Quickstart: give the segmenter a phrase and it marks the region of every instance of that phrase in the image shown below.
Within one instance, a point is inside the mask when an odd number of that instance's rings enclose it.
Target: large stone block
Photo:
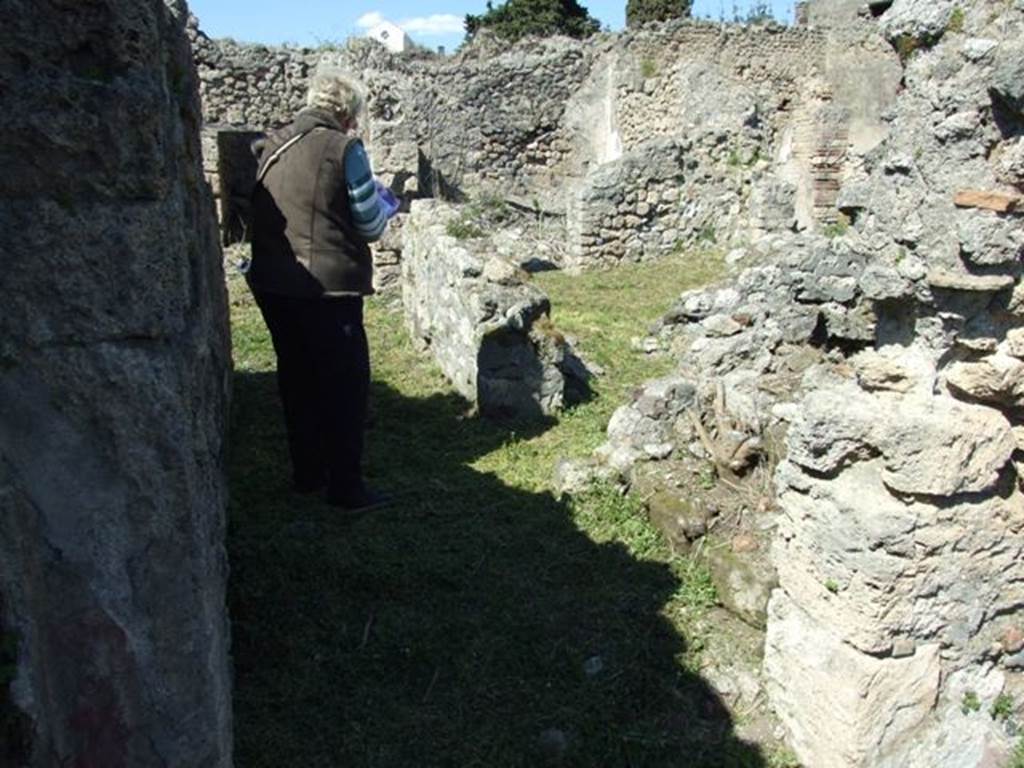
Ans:
[[[1012,607],[1024,594],[1014,579],[1014,562],[1024,551],[1020,529],[1024,521],[1024,498],[1018,493],[958,503],[909,502],[892,494],[882,482],[884,469],[881,459],[853,464],[835,478],[826,479],[806,474],[787,461],[780,465],[776,478],[782,515],[773,555],[782,588],[800,600],[801,608],[859,650],[878,655],[892,652],[897,640],[910,638],[914,642],[942,642],[945,646],[963,648],[978,634],[984,620]]]
[[[902,493],[936,495],[951,495],[992,490],[1016,447],[1009,423],[1003,415],[994,409],[961,403],[951,398],[922,397],[895,403],[888,428],[879,437],[879,445],[885,460],[884,482],[891,488]]]
[[[898,659],[879,658],[854,650],[824,624],[813,620],[781,590],[776,590],[769,605],[769,620],[765,651],[765,667],[770,701],[791,734],[792,743],[800,759],[818,768],[845,768],[875,766],[891,748],[912,734],[929,717],[939,691],[941,672],[938,644],[920,646],[912,656]]]
[[[203,178],[199,147],[199,107],[187,40],[184,3],[107,0],[40,4],[13,0],[0,6],[0,82],[4,83],[5,140],[0,148],[0,227],[9,232],[0,289],[7,301],[0,328],[0,624],[16,655],[14,682],[0,690],[0,714],[21,722],[24,738],[0,759],[33,768],[54,765],[229,768],[232,755],[224,519],[226,488],[223,474],[230,366],[224,279],[211,198]]]

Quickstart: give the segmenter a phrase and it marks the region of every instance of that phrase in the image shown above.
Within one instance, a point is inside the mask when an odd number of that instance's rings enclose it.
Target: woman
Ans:
[[[363,89],[343,71],[324,69],[312,77],[305,107],[288,126],[273,132],[255,148],[260,162],[252,209],[252,262],[247,278],[270,333],[277,358],[278,384],[285,414],[295,490],[305,494],[325,489],[328,502],[351,511],[364,511],[385,504],[385,498],[364,486],[361,465],[370,371],[368,346],[363,326],[363,296],[372,293],[372,258],[368,243],[383,235],[387,219],[377,194],[367,154],[355,133],[364,105]]]

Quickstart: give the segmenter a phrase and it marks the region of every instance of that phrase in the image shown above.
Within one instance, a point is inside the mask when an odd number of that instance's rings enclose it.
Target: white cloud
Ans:
[[[435,14],[427,16],[407,18],[398,22],[398,26],[408,33],[417,33],[424,36],[455,34],[464,32],[464,21],[463,17],[451,14]]]
[[[396,22],[396,25],[408,33],[423,36],[432,36],[458,34],[464,32],[464,22],[463,17],[452,14],[431,14],[433,15],[406,18]],[[360,16],[356,21],[358,28],[369,29],[387,20],[379,11],[371,11]]]
[[[378,12],[374,11],[363,14],[356,21],[356,25],[361,28],[369,29],[384,21],[384,17]]]

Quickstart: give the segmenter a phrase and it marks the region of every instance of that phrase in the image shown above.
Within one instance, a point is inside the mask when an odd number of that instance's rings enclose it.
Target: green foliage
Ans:
[[[464,240],[482,237],[495,228],[509,221],[512,216],[512,209],[502,198],[495,196],[484,196],[463,206],[457,217],[449,221],[446,226],[447,234],[459,240]]]
[[[1006,693],[1001,693],[995,699],[990,709],[990,714],[993,719],[998,720],[1007,720],[1013,714],[1015,707],[1014,701],[1012,696]]]
[[[698,483],[701,488],[705,490],[711,490],[717,485],[717,474],[715,468],[711,463],[702,467],[698,477]]]
[[[830,238],[836,238],[844,236],[849,230],[851,221],[845,213],[840,213],[837,218],[836,221],[825,226],[822,231],[824,236]]]
[[[768,756],[768,764],[767,768],[801,768],[801,764],[798,758],[791,750],[783,748],[776,751]]]
[[[968,690],[963,695],[960,707],[962,714],[966,715],[970,713],[979,711],[981,708],[981,702],[976,692]]]
[[[957,6],[953,10],[946,27],[946,31],[952,33],[963,33],[965,22],[965,13],[961,7]]]
[[[657,73],[658,69],[656,64],[653,60],[645,58],[640,62],[640,68],[641,76],[645,79],[653,78]]]
[[[774,19],[771,3],[761,0],[752,3],[745,13],[740,11],[738,6],[734,1],[733,10],[733,20],[738,23],[745,23],[750,24],[772,22]]]
[[[1007,767],[1008,768],[1024,768],[1024,735],[1019,740],[1011,756],[1011,760]]]
[[[473,222],[460,217],[450,220],[446,226],[446,231],[448,235],[458,240],[465,240],[483,237],[486,233],[483,229]]]
[[[833,594],[837,594],[840,588],[838,582],[834,579],[830,578],[825,581],[824,586],[826,590]]]
[[[626,20],[627,26],[637,26],[649,22],[656,22],[689,17],[691,13],[692,0],[627,0],[626,11]]]
[[[599,21],[591,16],[588,11],[575,0],[509,0],[496,7],[488,0],[486,12],[480,15],[467,14],[464,21],[467,38],[471,41],[480,30],[487,30],[503,40],[513,41],[529,36],[547,37],[560,34],[576,38],[588,37],[600,30]]]

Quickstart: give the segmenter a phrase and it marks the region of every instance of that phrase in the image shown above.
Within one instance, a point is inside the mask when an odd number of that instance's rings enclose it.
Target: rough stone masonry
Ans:
[[[766,632],[763,683],[801,761],[816,768],[1002,766],[1009,758],[1024,696],[1022,432],[1024,428],[1022,254],[1024,1],[899,0],[867,3],[818,0],[806,9],[811,26],[788,29],[673,22],[584,42],[553,39],[507,47],[474,46],[452,59],[399,59],[365,44],[330,53],[364,74],[371,90],[369,136],[379,171],[401,194],[473,197],[494,189],[537,208],[566,212],[569,248],[561,266],[578,270],[649,258],[695,245],[729,246],[737,272],[727,284],[679,297],[652,342],[679,355],[676,374],[650,383],[612,418],[599,472],[618,472],[653,501],[682,493],[673,481],[704,460],[744,492],[755,473],[769,477],[771,499],[736,507],[742,526],[731,539],[702,549],[728,552],[731,570],[717,580],[725,604]],[[211,130],[249,130],[288,118],[320,53],[256,48],[208,40],[193,30]],[[701,541],[720,521],[693,496],[649,512],[682,547]],[[403,290],[430,292],[434,284],[417,263],[408,265]],[[471,368],[475,350],[452,359],[452,377]],[[441,328],[457,307],[437,306]]]
[[[681,20],[582,41],[560,38],[526,40],[512,47],[480,41],[453,57],[396,56],[367,41],[354,41],[339,50],[272,48],[208,39],[194,23],[191,29],[204,99],[206,164],[229,228],[234,206],[245,199],[249,171],[219,160],[222,148],[252,131],[283,123],[300,104],[309,74],[322,63],[339,62],[366,80],[370,98],[365,130],[377,172],[400,196],[435,195],[457,200],[493,191],[536,207],[568,214],[569,267],[581,269],[652,258],[687,245],[743,241],[783,226],[815,227],[836,220],[835,198],[841,177],[881,140],[886,130],[884,116],[898,92],[901,72],[896,52],[869,28],[859,23],[830,29],[729,25]]]
[[[653,382],[613,417],[601,456],[608,465],[633,477],[659,475],[666,493],[671,469],[697,456],[742,475],[747,447],[772,470],[772,443],[781,444],[771,504],[742,510],[747,530],[723,545],[741,562],[751,550],[769,553],[776,572],[762,580],[760,609],[746,614],[767,627],[763,675],[767,694],[803,764],[819,768],[1006,766],[1017,746],[1024,689],[1024,504],[1021,443],[1024,301],[1020,280],[1024,259],[1024,175],[1021,170],[1024,2],[895,2],[878,17],[878,33],[903,55],[903,89],[887,120],[887,137],[844,177],[835,202],[851,227],[828,238],[781,232],[757,241],[739,263],[757,262],[720,287],[685,294],[665,317],[657,340],[681,354],[675,378]],[[668,529],[699,530],[690,520],[669,521]]]
[[[0,79],[4,132],[0,150],[0,221],[5,255],[0,287],[5,309],[0,318],[0,612],[4,676],[0,678],[0,764],[44,768],[59,765],[112,768],[196,766],[227,768],[233,763],[224,539],[225,487],[223,467],[230,366],[225,290],[212,203],[200,166],[198,87],[184,30],[187,8],[178,0],[77,0],[73,3],[6,0],[0,7]]]

